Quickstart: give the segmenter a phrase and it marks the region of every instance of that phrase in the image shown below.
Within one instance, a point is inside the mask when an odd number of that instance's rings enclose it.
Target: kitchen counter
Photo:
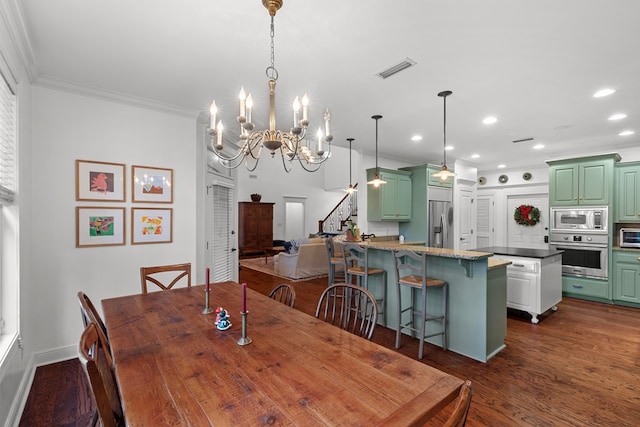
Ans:
[[[448,283],[447,309],[447,342],[449,350],[485,363],[505,347],[507,298],[507,266],[511,261],[492,259],[492,253],[426,247],[415,242],[406,242],[401,245],[397,239],[392,241],[377,241],[353,242],[368,248],[369,266],[384,269],[387,273],[386,291],[384,307],[386,314],[386,327],[396,330],[398,326],[397,285],[394,272],[396,263],[391,251],[405,249],[427,254],[427,269],[429,277],[441,279]],[[437,314],[441,312],[442,294],[437,288],[428,291],[427,312]],[[375,296],[381,296],[381,275],[368,278],[369,289]],[[441,336],[438,335],[425,339],[432,344],[442,346]],[[438,325],[434,322],[427,322],[427,334],[436,332]],[[410,289],[404,287],[400,290],[404,301],[408,301]],[[419,298],[416,298],[415,304],[418,309]],[[405,315],[403,323],[408,320]]]
[[[552,257],[559,254],[564,252],[561,250],[549,250],[541,249],[519,248],[509,247],[496,246],[492,247],[488,247],[477,249],[477,251],[485,252],[489,252],[494,254],[501,255],[513,256],[531,258],[537,258],[542,259]]]
[[[640,248],[624,247],[617,246],[613,246],[612,249],[613,250],[621,251],[634,252],[640,252]]]
[[[469,260],[476,260],[485,259],[491,257],[494,253],[483,251],[470,251],[441,248],[428,247],[416,242],[406,242],[401,245],[398,240],[392,241],[377,241],[353,242],[366,247],[384,250],[409,250],[421,253],[426,252],[428,256],[442,257]]]

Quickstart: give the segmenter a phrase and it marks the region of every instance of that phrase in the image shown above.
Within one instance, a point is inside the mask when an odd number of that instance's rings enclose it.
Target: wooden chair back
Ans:
[[[83,332],[80,339],[78,350],[78,356],[89,381],[98,412],[103,426],[108,427],[124,426],[124,419],[122,406],[113,370],[111,356],[96,323],[90,323]]]
[[[452,413],[447,421],[444,425],[444,427],[464,427],[470,406],[472,395],[472,384],[470,380],[466,380],[461,389],[456,404]]]
[[[181,264],[147,267],[141,267],[140,270],[142,290],[143,295],[148,293],[147,283],[149,282],[154,284],[163,290],[169,290],[186,276],[186,286],[191,287],[191,263],[183,263]],[[174,273],[177,275],[167,275],[166,273]],[[157,274],[157,278],[153,276]]]
[[[325,289],[319,299],[315,315],[316,317],[350,332],[370,340],[373,334],[375,328],[378,311],[375,297],[367,290],[361,287],[355,285],[344,283],[336,283]]]
[[[292,286],[288,284],[281,284],[277,286],[270,292],[269,297],[284,304],[294,308],[296,295],[294,290]]]
[[[102,335],[102,338],[105,343],[105,345],[109,351],[109,355],[111,355],[110,346],[106,327],[103,321],[89,297],[80,290],[77,295],[80,306],[82,321],[85,328],[91,323],[95,323],[98,328],[98,333]]]

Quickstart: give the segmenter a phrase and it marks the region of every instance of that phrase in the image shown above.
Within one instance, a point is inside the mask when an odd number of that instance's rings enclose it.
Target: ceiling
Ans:
[[[334,144],[347,147],[346,138],[353,137],[356,151],[375,152],[375,123],[370,116],[379,113],[379,154],[413,164],[443,162],[443,100],[436,95],[443,90],[454,91],[447,99],[447,144],[455,148],[447,152],[447,164],[461,158],[483,171],[492,171],[502,162],[508,169],[532,166],[543,167],[546,159],[602,153],[640,146],[640,25],[640,2],[628,0],[484,0],[408,0],[391,2],[378,0],[287,0],[275,19],[275,65],[279,73],[277,96],[279,128],[289,129],[292,115],[289,108],[294,97],[308,92],[312,134],[318,126],[325,106],[331,109]],[[19,0],[30,49],[34,83],[111,94],[159,104],[197,116],[215,99],[228,128],[233,126],[238,107],[237,95],[242,86],[254,96],[254,122],[265,125],[267,115],[268,95],[265,71],[270,62],[269,39],[270,19],[260,0],[191,0],[183,2],[148,0],[113,0],[106,2],[79,0],[51,1]],[[409,57],[417,64],[384,80],[376,74]],[[618,92],[603,98],[593,98],[593,93],[608,86]],[[609,115],[620,112],[628,114],[624,120],[609,121]],[[482,120],[489,115],[499,119],[494,125],[483,125]],[[632,136],[618,136],[622,130],[635,130]],[[423,141],[411,142],[413,134],[422,134]],[[546,145],[541,151],[532,148],[537,142]],[[530,137],[532,141],[512,143]]]

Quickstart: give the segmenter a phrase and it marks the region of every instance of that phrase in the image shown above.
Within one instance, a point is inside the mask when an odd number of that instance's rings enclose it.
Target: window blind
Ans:
[[[16,98],[14,94],[4,78],[2,78],[0,84],[0,204],[12,204],[15,198],[16,164]]]

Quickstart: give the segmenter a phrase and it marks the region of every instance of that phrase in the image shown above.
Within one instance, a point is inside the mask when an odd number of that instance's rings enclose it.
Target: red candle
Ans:
[[[245,313],[247,312],[246,301],[246,295],[247,285],[246,283],[242,283],[242,312]]]
[[[206,291],[209,292],[210,288],[210,269],[208,268],[206,268]]]

